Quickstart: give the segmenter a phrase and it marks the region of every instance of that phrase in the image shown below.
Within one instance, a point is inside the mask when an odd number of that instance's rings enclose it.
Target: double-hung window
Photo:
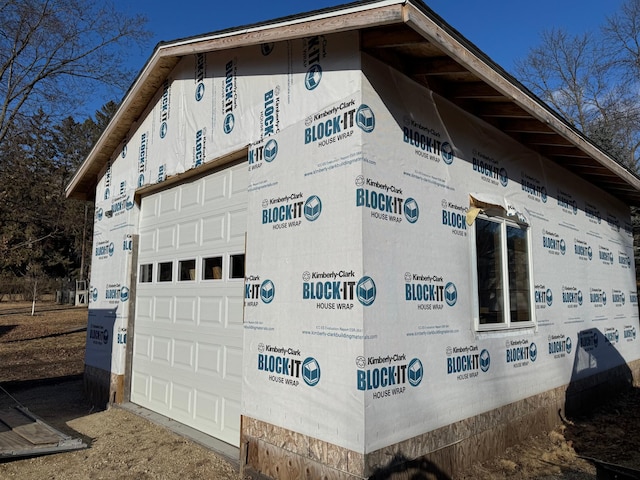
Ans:
[[[476,329],[481,331],[534,326],[534,303],[532,299],[532,284],[530,242],[530,232],[528,226],[502,216],[481,214],[475,219],[472,229],[472,254],[473,264],[472,269],[475,297],[475,317]]]

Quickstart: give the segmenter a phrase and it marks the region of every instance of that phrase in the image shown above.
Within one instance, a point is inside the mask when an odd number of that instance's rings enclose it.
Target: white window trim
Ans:
[[[494,208],[477,214],[479,218],[501,224],[501,270],[503,287],[503,299],[505,323],[480,324],[478,286],[476,236],[476,222],[474,221],[469,228],[469,233],[471,253],[472,301],[474,328],[475,332],[510,331],[537,328],[534,287],[531,230],[530,226],[524,223],[518,222],[500,214],[495,215]],[[507,232],[507,225],[515,226],[524,230],[526,235],[527,249],[529,296],[529,308],[531,321],[525,322],[511,322],[511,316],[508,273],[508,257],[506,236]]]

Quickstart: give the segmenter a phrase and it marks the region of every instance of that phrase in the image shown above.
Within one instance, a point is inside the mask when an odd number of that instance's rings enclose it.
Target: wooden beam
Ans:
[[[474,106],[474,111],[477,116],[484,117],[527,118],[531,118],[531,114],[518,105],[513,103],[507,102],[483,103],[476,102]]]
[[[448,88],[447,87],[447,92],[450,97],[458,99],[473,99],[496,100],[496,99],[507,100],[505,96],[489,85],[483,82],[460,82],[462,83],[455,84]]]
[[[422,75],[441,75],[450,74],[469,73],[468,70],[455,61],[447,57],[440,57],[438,58],[431,58],[417,61],[409,70],[407,73],[409,76]]]
[[[423,43],[427,43],[426,39],[413,29],[407,28],[403,23],[402,25],[379,28],[364,29],[361,33],[361,48],[364,50],[384,48],[394,48]]]

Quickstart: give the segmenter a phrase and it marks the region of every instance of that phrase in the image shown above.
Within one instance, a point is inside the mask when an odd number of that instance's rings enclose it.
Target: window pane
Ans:
[[[475,222],[476,240],[477,267],[479,313],[480,324],[489,324],[504,323],[503,288],[501,270],[502,259],[501,240],[501,224],[488,221],[478,217]]]
[[[509,280],[510,304],[511,322],[527,322],[532,320],[531,315],[530,302],[528,257],[526,232],[518,227],[507,225],[508,276]]]
[[[230,260],[230,278],[245,278],[245,254],[237,254],[235,255],[231,255]]]
[[[179,281],[186,281],[195,280],[196,270],[196,262],[194,258],[189,260],[185,260],[179,261],[179,273],[180,271]]]
[[[153,264],[146,264],[144,265],[140,265],[140,267],[139,282],[144,283],[148,283],[152,282],[153,276]]]
[[[222,256],[218,257],[203,258],[203,271],[202,275],[204,280],[222,279]]]
[[[166,262],[164,263],[158,263],[158,282],[172,282],[172,270],[173,262]]]

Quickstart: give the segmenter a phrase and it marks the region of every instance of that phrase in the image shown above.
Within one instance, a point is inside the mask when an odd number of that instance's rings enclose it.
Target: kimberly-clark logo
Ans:
[[[261,282],[259,276],[248,276],[245,280],[245,305],[249,307],[254,307],[258,305],[260,301],[265,304],[269,304],[275,299],[275,285],[273,281],[269,279],[267,279]]]
[[[578,332],[578,347],[586,351],[589,351],[598,348],[598,342],[599,344],[598,335],[598,330],[594,329]]]
[[[447,346],[446,351],[447,375],[456,375],[457,381],[472,379],[478,377],[479,372],[487,373],[490,367],[490,355],[487,349],[480,351],[478,345],[470,345],[461,347],[457,346]]]
[[[93,344],[102,345],[107,345],[110,337],[109,330],[100,325],[91,325],[89,328],[89,334],[88,332],[89,339]]]
[[[315,36],[304,39],[303,54],[303,64],[307,69],[304,81],[306,90],[312,91],[317,88],[321,82],[323,73],[322,68],[320,63],[322,58],[326,57],[326,41],[324,36]]]
[[[129,297],[129,288],[125,286],[121,286],[120,284],[107,284],[105,291],[105,299],[110,303],[115,303],[124,302],[128,301]]]
[[[260,343],[258,346],[257,370],[269,373],[268,378],[272,382],[288,386],[297,387],[301,384],[299,380],[301,377],[308,386],[315,386],[319,383],[321,375],[319,362],[313,357],[307,357],[302,361],[300,349],[281,347]]]
[[[614,261],[614,254],[608,247],[600,245],[599,246],[598,256],[603,265],[613,265]]]
[[[522,191],[526,193],[527,197],[538,202],[547,203],[547,192],[546,188],[542,182],[538,179],[522,171],[521,186]]]
[[[566,336],[563,334],[553,334],[548,336],[548,354],[556,359],[565,357],[571,354],[573,345],[571,338]]]
[[[619,336],[619,332],[617,328],[613,327],[609,327],[604,330],[603,334],[605,341],[605,343],[610,345],[614,345],[618,343],[620,339]]]
[[[577,288],[573,286],[566,286],[562,285],[562,300],[563,304],[567,306],[567,308],[576,308],[583,305],[583,295],[581,291]]]
[[[444,199],[441,201],[442,211],[442,224],[447,227],[449,227],[454,235],[463,236],[467,235],[466,229],[467,231],[466,215],[468,208],[463,206],[457,205]]]
[[[356,112],[356,123],[358,127],[366,133],[371,133],[375,128],[375,116],[372,110],[369,106],[363,104],[359,106]]]
[[[248,158],[249,170],[254,170],[258,168],[261,168],[264,162],[269,163],[273,162],[276,158],[278,153],[278,142],[274,139],[270,139],[263,144],[257,144],[250,149],[248,153]]]
[[[549,253],[555,255],[565,255],[566,251],[566,244],[564,240],[557,233],[545,230],[543,230],[542,233],[543,234],[542,238],[543,248]]]
[[[275,46],[275,43],[271,42],[267,43],[264,43],[260,45],[261,52],[263,56],[267,56],[270,55],[273,50]]]
[[[485,181],[495,186],[501,185],[501,186],[506,187],[508,183],[508,174],[505,168],[500,166],[500,162],[492,157],[480,151],[474,149],[473,153],[472,162],[473,171],[480,175],[483,181]]]
[[[319,196],[312,195],[303,200],[304,196],[302,192],[298,192],[283,196],[264,199],[262,203],[262,225],[272,225],[272,228],[278,230],[297,227],[302,224],[302,218],[305,218],[308,222],[313,222],[319,218],[322,212],[322,202]]]
[[[222,108],[223,118],[223,130],[225,134],[230,134],[233,130],[235,126],[235,117],[234,113],[237,106],[237,86],[236,82],[237,68],[237,62],[235,58],[226,63],[225,68],[224,92]]]
[[[280,87],[276,85],[275,89],[268,90],[264,95],[264,109],[261,113],[260,123],[262,132],[262,137],[266,137],[274,134],[280,132],[280,119],[279,115],[280,111]]]
[[[413,387],[419,386],[424,376],[424,368],[420,358],[413,358],[408,362],[405,353],[396,353],[384,356],[372,356],[366,357],[360,356],[356,358],[356,381],[357,389],[361,391],[373,391],[373,399],[379,399],[405,394],[407,384]]]
[[[371,278],[365,275],[357,282],[354,270],[342,270],[338,271],[305,271],[302,275],[302,300],[316,301],[316,308],[323,310],[351,310],[354,305],[353,301],[357,299],[363,306],[369,306],[374,302],[376,294],[375,284]]]
[[[204,80],[206,75],[206,55],[202,53],[196,54],[195,77],[195,97],[196,101],[200,101],[204,98],[205,88]]]
[[[117,216],[121,214],[125,213],[125,211],[131,210],[134,206],[134,202],[132,201],[130,196],[126,196],[122,195],[114,199],[111,205],[111,211],[104,214],[110,216]]]
[[[612,289],[611,301],[615,306],[620,307],[625,305],[625,295],[623,291],[616,289]]]
[[[627,253],[618,251],[618,264],[623,267],[621,268],[627,269],[631,267],[632,261],[631,257]]]
[[[114,243],[108,240],[104,240],[96,243],[95,253],[95,257],[100,260],[103,260],[113,256],[115,249]]]
[[[571,194],[561,191],[563,190],[557,190],[557,205],[565,212],[573,215],[577,215],[578,209],[577,205],[577,201],[573,198]]]
[[[434,275],[424,275],[408,272],[404,273],[405,289],[405,301],[416,302],[418,310],[439,310],[443,309],[445,304],[452,308],[456,304],[458,296],[457,289],[453,282],[445,282],[442,276]]]
[[[105,200],[109,199],[110,195],[110,191],[112,176],[112,166],[110,161],[108,161],[107,164],[107,168],[104,177],[104,189],[105,187],[104,196],[104,200]]]
[[[536,309],[544,309],[552,306],[553,302],[553,294],[551,289],[546,287],[542,284],[537,284],[539,285],[535,285],[534,294]]]
[[[602,220],[601,213],[597,207],[585,201],[585,215],[590,222],[596,224],[600,224]]]
[[[355,180],[356,190],[356,207],[361,207],[370,210],[371,217],[377,220],[389,221],[397,224],[403,222],[403,216],[406,221],[412,224],[416,223],[419,217],[419,207],[417,202],[412,196],[405,199],[402,195],[403,191],[401,187],[391,184],[392,185],[359,175]]]
[[[193,151],[193,166],[197,167],[203,164],[206,156],[206,129],[204,128],[196,131],[195,138],[195,143]]]
[[[585,241],[574,237],[574,253],[580,260],[587,261],[591,261],[593,257],[593,251],[590,245]]]
[[[510,364],[514,367],[519,367],[528,365],[531,363],[536,361],[538,352],[536,344],[525,339],[515,340],[508,339],[506,342],[506,363]]]
[[[637,332],[637,330],[635,326],[631,325],[625,325],[623,331],[623,336],[624,340],[628,342],[636,340]]]
[[[170,114],[170,83],[168,79],[163,83],[163,91],[161,99],[160,110],[160,138],[165,138],[168,130],[168,122]]]
[[[616,232],[616,233],[620,231],[620,223],[617,217],[614,215],[608,213],[607,216],[607,224],[611,229],[612,231]]]
[[[427,125],[422,124],[407,115],[404,119],[405,126],[403,128],[403,141],[411,146],[415,147],[414,153],[419,156],[434,162],[439,162],[442,160],[445,164],[449,165],[453,164],[454,156],[453,148],[448,141],[442,140],[442,136],[441,132]]]
[[[592,306],[597,308],[606,306],[607,302],[607,297],[605,291],[601,289],[597,288],[590,288],[589,295],[589,299]]]
[[[368,134],[373,131],[375,127],[375,117],[371,108],[364,104],[356,108],[354,99],[352,99],[308,117],[305,121],[304,141],[305,145],[316,142],[318,147],[324,147],[349,138],[353,135],[356,126]]]
[[[147,132],[141,134],[140,143],[138,165],[138,187],[144,186],[145,175],[148,151],[147,138]]]
[[[363,276],[358,282],[356,286],[356,296],[359,302],[364,306],[369,306],[373,304],[375,300],[376,296],[376,286],[372,278],[368,276]]]

